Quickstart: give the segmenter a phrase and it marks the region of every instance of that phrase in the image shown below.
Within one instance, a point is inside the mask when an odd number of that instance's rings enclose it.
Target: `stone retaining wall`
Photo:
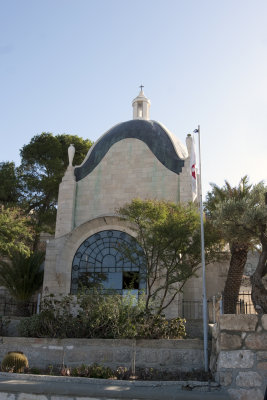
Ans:
[[[267,384],[267,315],[221,315],[218,323],[214,325],[211,362],[211,368],[215,375],[216,381],[226,388],[232,399],[243,400],[263,400],[264,394]]]
[[[77,366],[83,364],[97,363],[114,368],[120,366],[131,367],[134,360],[136,367],[150,367],[158,369],[174,371],[191,371],[197,369],[203,369],[203,344],[202,340],[197,339],[175,340],[177,339],[163,340],[151,340],[111,339],[56,339],[34,338],[2,337],[0,347],[0,362],[8,351],[22,351],[27,357],[29,361],[30,367],[45,368],[49,365],[62,365],[63,361],[66,366]]]

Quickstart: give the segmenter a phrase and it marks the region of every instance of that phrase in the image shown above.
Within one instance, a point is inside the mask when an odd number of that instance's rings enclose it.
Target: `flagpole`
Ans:
[[[201,155],[200,132],[200,126],[199,124],[197,129],[198,135],[199,159],[199,184],[200,204],[200,208],[201,230],[201,250],[202,272],[202,289],[203,311],[203,326],[204,348],[204,363],[205,371],[208,372],[208,330],[207,307],[206,283],[205,251],[204,232],[203,211],[202,188],[201,162]]]

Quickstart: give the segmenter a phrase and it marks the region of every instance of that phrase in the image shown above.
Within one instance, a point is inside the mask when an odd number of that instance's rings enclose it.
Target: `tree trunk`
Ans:
[[[244,269],[247,259],[248,249],[248,245],[243,243],[235,242],[231,245],[231,258],[227,278],[224,289],[224,314],[236,314],[236,306],[238,301],[238,297],[241,283]]]
[[[255,309],[257,313],[262,313],[267,314],[267,291],[263,283],[262,279],[267,272],[267,239],[265,235],[263,230],[261,234],[262,251],[260,255],[257,267],[254,273],[251,278],[252,289],[252,293],[251,295],[253,304]]]
[[[39,230],[35,230],[34,235],[33,248],[33,252],[39,251],[38,250],[38,248],[40,240],[40,234]]]

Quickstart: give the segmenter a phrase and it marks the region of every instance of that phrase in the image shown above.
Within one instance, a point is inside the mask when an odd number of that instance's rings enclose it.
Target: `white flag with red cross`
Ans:
[[[192,143],[190,159],[190,164],[192,180],[192,199],[193,201],[196,199],[197,195],[197,180],[196,161],[196,157],[195,144],[194,137],[192,137]]]

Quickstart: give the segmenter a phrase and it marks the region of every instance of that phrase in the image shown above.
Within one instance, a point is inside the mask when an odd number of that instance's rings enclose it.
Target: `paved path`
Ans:
[[[116,399],[147,400],[201,400],[205,399],[210,400],[229,400],[229,396],[226,393],[218,391],[199,391],[207,388],[200,387],[200,390],[190,390],[190,387],[182,389],[181,382],[145,382],[137,381],[133,382],[121,381],[114,381],[80,378],[53,377],[47,376],[43,377],[12,374],[0,374],[0,400],[5,399],[9,399],[7,393],[15,395],[15,399],[19,399],[19,393],[24,393],[35,394],[37,399],[42,395],[48,400],[56,398],[58,396],[67,396],[59,399],[74,399],[77,397],[81,400],[112,400]],[[34,398],[30,396],[28,398]]]

